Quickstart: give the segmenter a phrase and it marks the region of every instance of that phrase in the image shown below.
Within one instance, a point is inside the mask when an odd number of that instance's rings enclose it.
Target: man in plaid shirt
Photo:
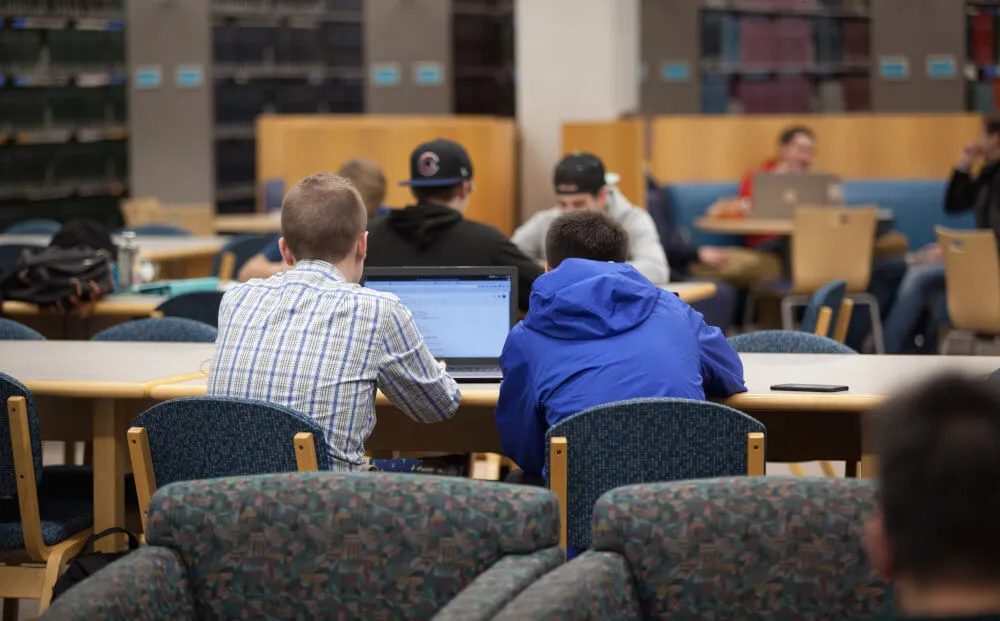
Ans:
[[[306,177],[287,192],[282,205],[280,250],[284,261],[294,268],[265,279],[255,279],[227,291],[220,308],[216,358],[209,379],[208,394],[262,400],[287,406],[315,419],[325,430],[328,449],[337,470],[365,470],[364,443],[374,429],[376,386],[390,399],[395,406],[418,422],[431,423],[450,419],[461,401],[458,386],[428,351],[408,309],[393,295],[360,287],[367,246],[367,217],[362,197],[348,180],[324,172]]]

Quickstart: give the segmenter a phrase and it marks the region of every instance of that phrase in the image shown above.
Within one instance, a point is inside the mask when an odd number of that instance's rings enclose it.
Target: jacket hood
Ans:
[[[610,337],[630,330],[642,324],[654,310],[661,290],[627,264],[598,262],[580,259],[567,259],[555,270],[539,277],[533,285],[530,301],[530,309],[524,321],[526,327],[550,337],[559,339],[588,340]]]
[[[433,244],[441,234],[462,220],[462,215],[458,211],[442,205],[428,204],[418,204],[399,210],[393,210],[386,218],[386,225],[406,241],[421,250]]]

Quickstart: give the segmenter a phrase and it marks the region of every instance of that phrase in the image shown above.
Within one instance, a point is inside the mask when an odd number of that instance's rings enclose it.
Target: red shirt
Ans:
[[[753,194],[754,178],[756,174],[774,171],[778,163],[777,159],[768,159],[758,169],[747,174],[743,179],[739,187],[738,194],[740,198],[752,199]],[[764,242],[779,238],[780,236],[769,235],[771,236],[758,235],[756,236],[746,236],[746,245],[751,248],[755,248]]]

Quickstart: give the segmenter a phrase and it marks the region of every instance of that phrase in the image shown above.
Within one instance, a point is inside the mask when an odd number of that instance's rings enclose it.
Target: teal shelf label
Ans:
[[[160,66],[141,66],[136,68],[134,80],[135,87],[141,89],[152,89],[159,88],[162,83],[162,70]]]
[[[954,55],[929,55],[926,59],[926,68],[927,76],[932,79],[945,80],[953,80],[957,78],[958,72],[957,68],[958,64]]]
[[[443,84],[443,69],[441,63],[433,62],[416,62],[413,67],[414,75],[414,82],[419,86],[439,86]]]
[[[879,59],[879,73],[882,79],[887,80],[906,80],[910,78],[910,66],[908,58],[901,56],[884,56]]]
[[[394,87],[399,85],[400,81],[400,68],[398,63],[389,62],[387,63],[376,63],[371,66],[371,77],[373,85],[377,87]]]
[[[204,73],[202,65],[184,65],[176,67],[175,83],[178,88],[197,88],[202,86],[204,82]]]
[[[661,67],[661,77],[664,82],[685,82],[690,81],[691,77],[690,73],[690,63],[683,61],[665,61]]]

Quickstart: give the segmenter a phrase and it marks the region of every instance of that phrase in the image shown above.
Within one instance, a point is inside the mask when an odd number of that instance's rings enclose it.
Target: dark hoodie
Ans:
[[[525,319],[510,332],[501,356],[503,379],[495,416],[504,452],[528,474],[540,474],[544,464],[544,440],[547,429],[567,417],[589,408],[625,399],[662,397],[704,400],[708,396],[727,396],[744,390],[742,362],[718,328],[707,326],[702,316],[674,294],[659,288],[627,264],[570,259],[537,280],[531,295],[531,308]]]
[[[418,266],[510,266],[518,269],[518,301],[522,310],[527,308],[532,283],[543,271],[539,265],[526,256],[506,237],[498,229],[486,224],[464,219],[461,213],[446,206],[433,204],[418,204],[407,208],[394,210],[387,216],[370,223],[366,265],[374,267]]]

